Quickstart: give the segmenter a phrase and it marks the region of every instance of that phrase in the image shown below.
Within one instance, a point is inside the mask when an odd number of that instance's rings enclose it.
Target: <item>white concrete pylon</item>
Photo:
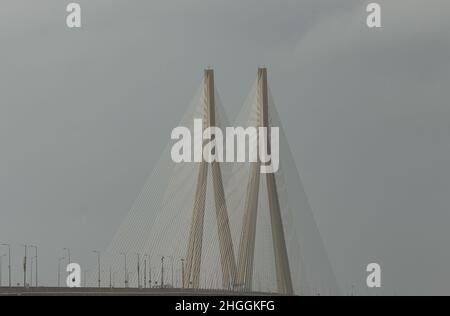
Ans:
[[[205,213],[205,207],[208,165],[211,165],[216,213],[220,255],[220,260],[222,271],[222,285],[224,289],[232,289],[234,285],[236,276],[236,264],[231,234],[220,165],[217,161],[208,163],[203,160],[200,164],[199,169],[190,230],[186,258],[186,263],[184,275],[184,288],[199,288],[200,284],[201,264],[203,236],[203,229]],[[214,79],[214,73],[212,69],[205,70],[204,82],[205,108],[203,129],[216,126],[215,94]]]
[[[257,162],[251,163],[243,220],[239,253],[238,266],[237,285],[247,292],[252,290],[256,233],[257,214],[260,182],[260,168],[261,164],[259,154]],[[290,295],[294,294],[284,232],[276,181],[273,173],[266,173],[267,193],[269,204],[273,245],[278,293]],[[260,127],[269,128],[268,90],[267,77],[267,69],[261,68],[258,70],[256,111],[258,115],[256,124]],[[269,153],[271,150],[270,137],[267,137],[266,144]],[[258,139],[262,136],[258,133]]]

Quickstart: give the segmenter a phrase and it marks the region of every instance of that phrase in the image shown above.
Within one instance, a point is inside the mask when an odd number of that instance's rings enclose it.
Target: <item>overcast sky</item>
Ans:
[[[383,265],[383,294],[450,294],[450,167],[450,2],[446,0],[409,0],[381,1],[383,29],[368,29],[365,24],[367,1],[353,0],[151,0],[120,1],[116,0],[77,1],[82,5],[82,29],[68,29],[65,24],[67,0],[1,0],[0,9],[0,241],[13,244],[14,283],[20,281],[21,243],[40,245],[41,283],[56,284],[57,258],[63,255],[62,247],[71,247],[74,260],[88,268],[95,265],[94,249],[104,250],[134,201],[200,83],[203,69],[210,65],[216,70],[216,84],[230,120],[236,116],[255,78],[257,66],[268,66],[270,87],[335,273],[345,294],[353,283],[361,294],[371,294],[365,287],[365,266],[372,261]]]

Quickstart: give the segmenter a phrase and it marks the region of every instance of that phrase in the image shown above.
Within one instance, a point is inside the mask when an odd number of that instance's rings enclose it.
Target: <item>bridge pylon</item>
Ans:
[[[212,174],[219,243],[220,260],[222,271],[222,285],[224,289],[233,289],[236,277],[236,265],[228,214],[220,164],[217,160],[210,163],[205,162],[203,158],[199,166],[191,223],[186,256],[186,263],[184,268],[183,287],[198,289],[200,285],[200,278],[204,222],[207,184],[208,167],[211,166]],[[214,79],[214,71],[210,69],[206,69],[204,75],[203,93],[205,106],[203,109],[203,129],[216,126],[215,92]]]
[[[252,291],[256,230],[261,174],[260,175],[261,161],[258,149],[258,157],[257,162],[251,163],[248,181],[241,235],[238,262],[238,271],[236,283],[243,291]],[[290,295],[294,294],[284,232],[279,199],[276,181],[274,173],[266,173],[267,192],[270,214],[273,245],[278,293],[283,294]],[[269,121],[267,68],[258,69],[256,104],[256,108],[257,118],[256,123],[257,127],[262,127],[269,128]],[[271,143],[269,133],[267,131],[265,143],[267,147],[267,152],[271,153]],[[258,148],[260,143],[260,137],[264,137],[258,133]]]

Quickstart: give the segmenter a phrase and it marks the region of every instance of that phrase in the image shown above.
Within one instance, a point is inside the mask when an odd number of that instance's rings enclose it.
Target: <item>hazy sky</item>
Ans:
[[[255,78],[257,66],[268,66],[270,86],[308,196],[338,281],[345,294],[354,283],[359,293],[372,293],[365,290],[366,264],[377,261],[383,266],[383,294],[450,294],[450,167],[450,2],[446,0],[414,0],[378,1],[382,6],[382,29],[368,29],[365,24],[367,1],[353,0],[157,0],[114,0],[78,1],[82,7],[82,29],[67,29],[65,7],[71,1],[51,0],[1,0],[0,8],[0,241],[13,243],[14,282],[21,281],[20,262],[24,243],[40,245],[41,283],[55,284],[58,258],[63,247],[72,248],[72,257],[84,267],[95,266],[96,258],[93,249],[105,249],[139,192],[195,92],[205,67],[213,66],[216,72],[216,84],[231,121],[236,116]]]

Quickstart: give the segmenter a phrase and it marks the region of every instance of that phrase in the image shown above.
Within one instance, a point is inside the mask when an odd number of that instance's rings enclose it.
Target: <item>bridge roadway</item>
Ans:
[[[0,287],[0,296],[267,296],[278,295],[274,293],[249,292],[218,290],[196,289],[198,290],[188,289],[166,288],[139,289],[137,288],[94,288],[96,287],[82,288],[54,287],[32,287],[28,288],[20,287]]]

